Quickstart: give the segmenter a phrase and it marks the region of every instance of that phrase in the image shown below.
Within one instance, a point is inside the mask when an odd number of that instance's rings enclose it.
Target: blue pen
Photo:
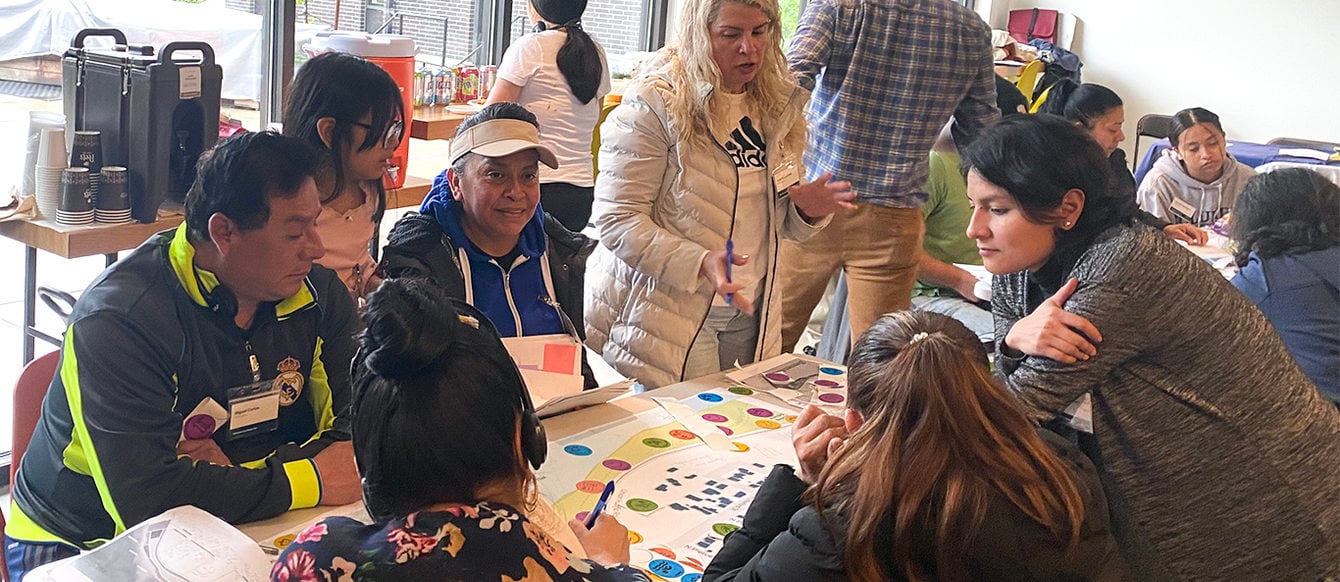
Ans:
[[[725,253],[725,271],[727,283],[732,283],[732,268],[734,256],[733,250],[734,250],[733,240],[729,238],[726,242]],[[733,293],[727,293],[725,296],[725,300],[728,305],[732,304],[733,297]]]
[[[614,490],[614,483],[612,480],[607,482],[598,500],[593,509],[589,514],[585,525],[587,529],[591,529],[595,524],[598,517],[604,509],[609,498]]]

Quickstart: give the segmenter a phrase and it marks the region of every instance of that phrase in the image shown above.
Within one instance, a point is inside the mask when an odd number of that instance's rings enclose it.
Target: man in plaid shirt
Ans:
[[[851,181],[857,208],[838,211],[829,226],[804,243],[782,241],[779,274],[784,306],[783,348],[793,349],[835,269],[844,267],[850,292],[848,310],[853,341],[882,314],[908,308],[915,280],[924,224],[919,208],[925,198],[929,151],[939,131],[953,116],[955,140],[961,148],[998,117],[989,27],[975,13],[949,0],[810,0],[788,53],[789,64],[801,84],[814,91],[807,114],[811,129],[803,163],[811,180],[830,174],[836,179]]]

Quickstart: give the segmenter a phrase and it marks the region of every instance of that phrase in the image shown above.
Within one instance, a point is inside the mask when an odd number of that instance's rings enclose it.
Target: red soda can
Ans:
[[[458,102],[467,103],[479,98],[479,71],[476,67],[469,65],[463,65],[457,69],[458,83],[457,95],[456,96]]]

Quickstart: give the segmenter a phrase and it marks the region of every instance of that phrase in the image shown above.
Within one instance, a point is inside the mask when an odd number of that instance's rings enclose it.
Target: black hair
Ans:
[[[1028,100],[1015,84],[997,74],[995,78],[996,82],[997,105],[1002,117],[1017,114],[1027,113],[1029,105]]]
[[[1299,254],[1340,246],[1340,187],[1313,171],[1301,168],[1285,168],[1253,176],[1236,199],[1230,223],[1231,237],[1236,243],[1235,261],[1240,266],[1247,264],[1250,253],[1254,252],[1263,259],[1284,255]]]
[[[367,60],[350,54],[332,51],[311,58],[299,69],[290,88],[284,113],[284,133],[329,151],[335,180],[333,192],[322,193],[322,203],[329,202],[345,188],[346,180],[340,146],[350,139],[354,127],[365,114],[371,113],[370,127],[356,150],[365,151],[377,146],[382,140],[387,130],[397,119],[408,125],[399,88],[392,77],[379,66]],[[318,130],[318,120],[331,116],[336,122],[331,134],[331,144],[328,149]],[[385,188],[379,178],[374,185],[379,198],[373,221],[378,221],[385,208]]]
[[[263,227],[269,218],[269,197],[289,199],[295,195],[307,179],[312,178],[319,172],[324,161],[320,151],[299,140],[272,132],[243,132],[226,140],[201,156],[197,165],[195,179],[185,198],[185,219],[190,237],[193,241],[210,241],[209,218],[218,212],[235,221],[241,230],[248,231]]]
[[[988,129],[963,152],[963,166],[989,182],[1007,191],[1017,202],[1025,217],[1034,223],[1045,224],[1057,222],[1056,213],[1066,193],[1074,188],[1084,192],[1084,207],[1073,228],[1066,230],[1056,229],[1056,253],[1068,254],[1088,246],[1099,233],[1118,223],[1129,223],[1136,212],[1134,198],[1117,192],[1110,165],[1101,147],[1086,130],[1060,117],[1048,114],[1004,118]]]
[[[1182,110],[1173,115],[1170,135],[1168,137],[1173,148],[1179,147],[1180,136],[1189,129],[1201,123],[1207,123],[1219,130],[1220,134],[1224,134],[1224,130],[1221,124],[1219,116],[1203,108],[1196,107]]]
[[[459,137],[467,130],[482,123],[498,119],[514,119],[524,121],[539,128],[538,118],[524,106],[513,102],[496,102],[488,105],[463,120],[458,126],[454,137]],[[465,164],[472,154],[468,154],[458,159],[452,167],[455,172],[460,174],[465,172]]]
[[[1079,84],[1070,79],[1061,79],[1050,87],[1047,98],[1039,108],[1038,112],[1054,114],[1092,130],[1096,119],[1115,108],[1123,106],[1123,102],[1117,94],[1107,87],[1090,83]]]
[[[530,0],[531,5],[543,20],[552,24],[548,29],[566,29],[567,37],[555,56],[558,68],[563,75],[573,95],[583,104],[587,104],[595,97],[605,72],[595,41],[582,29],[581,18],[587,6],[587,0]]]
[[[389,279],[370,295],[363,319],[366,326],[354,364],[353,446],[364,484],[365,499],[374,518],[398,517],[439,502],[476,502],[475,494],[485,485],[508,479],[522,480],[528,475],[515,447],[522,404],[517,395],[525,388],[492,324],[467,313],[475,313],[425,279]]]

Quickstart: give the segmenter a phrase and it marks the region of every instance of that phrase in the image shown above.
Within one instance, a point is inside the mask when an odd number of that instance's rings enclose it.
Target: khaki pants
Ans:
[[[855,210],[841,209],[834,216],[830,224],[806,242],[781,241],[778,280],[781,286],[783,307],[783,351],[793,350],[823,293],[832,274],[840,267],[845,269],[849,291],[848,308],[852,342],[883,314],[908,309],[917,274],[918,257],[924,230],[924,223],[920,208],[895,208],[860,203]]]

